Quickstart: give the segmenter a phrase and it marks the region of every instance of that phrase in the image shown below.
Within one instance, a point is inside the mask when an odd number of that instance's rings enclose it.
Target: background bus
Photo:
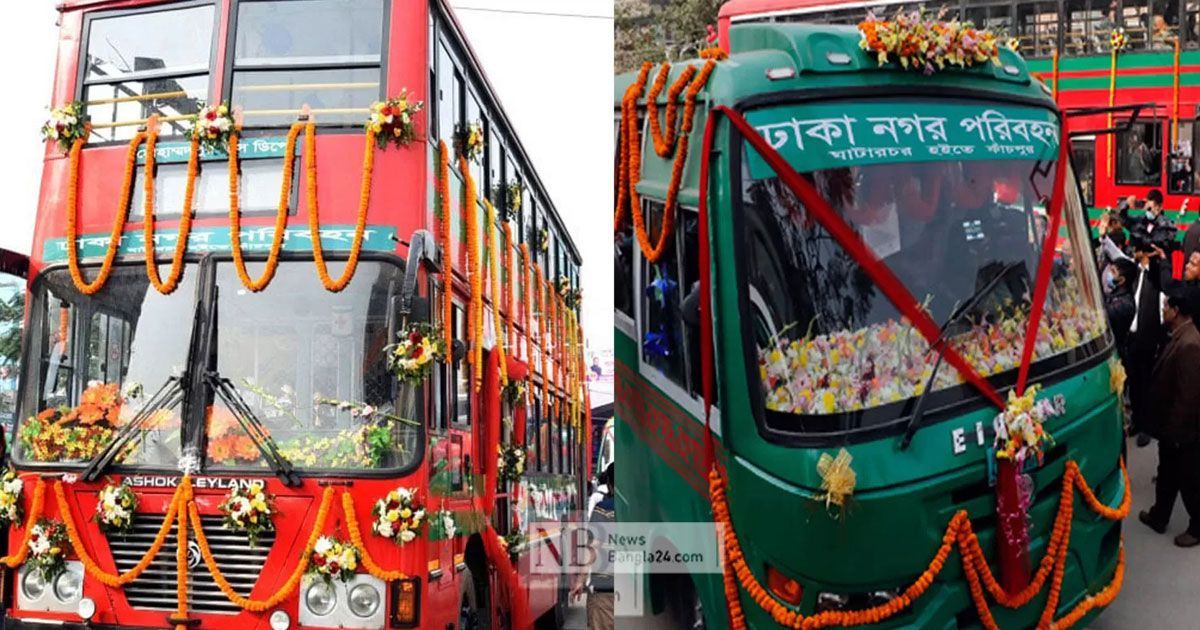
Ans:
[[[531,551],[557,548],[556,532],[532,529],[532,522],[560,520],[577,504],[587,462],[569,375],[574,363],[566,326],[578,313],[563,297],[578,293],[580,256],[451,11],[444,2],[370,0],[117,2],[70,0],[59,5],[61,29],[53,105],[79,100],[92,128],[75,170],[64,150],[48,144],[31,257],[29,307],[12,460],[25,483],[26,507],[41,475],[48,479],[44,515],[77,523],[80,547],[69,555],[65,572],[42,584],[27,565],[14,571],[3,596],[10,625],[43,620],[79,622],[88,599],[92,623],[159,626],[179,620],[216,626],[274,626],[280,616],[304,627],[492,627],[561,614],[566,585],[553,573],[530,574]],[[143,222],[147,190],[154,191],[155,247],[166,279],[188,193],[188,120],[205,105],[225,102],[245,118],[237,174],[222,151],[201,153],[192,201],[193,220],[177,289],[160,293],[147,279]],[[322,532],[348,541],[350,508],[379,571],[360,570],[347,584],[320,588],[314,580],[289,581],[323,512],[319,508],[328,489],[337,489]],[[388,348],[406,322],[426,321],[451,331],[455,357],[419,386],[414,407],[387,367]],[[255,607],[224,592],[199,548],[188,546],[180,574],[173,539],[155,555],[152,545],[179,481],[181,466],[196,470],[195,501],[216,564],[237,596],[273,605]],[[464,204],[482,230],[487,196],[508,228],[493,238],[500,294],[484,283],[476,294],[481,321],[497,310],[513,334],[487,323],[481,336],[468,327],[473,292],[463,199],[468,172],[478,196]],[[426,106],[416,117],[417,141],[403,148],[373,151],[373,189],[361,199],[365,121],[372,103],[405,91]],[[253,545],[238,531],[222,531],[219,507],[231,486],[261,479],[277,502],[276,531]],[[417,490],[430,522],[417,539],[400,547],[371,532],[373,504],[399,485]],[[135,487],[139,507],[132,534],[107,536],[91,518],[106,480]],[[156,393],[177,390],[171,379],[190,382],[107,468],[87,465]],[[497,448],[487,432],[502,417],[503,441],[513,441],[516,422],[525,428],[528,471],[517,480],[483,487]],[[317,275],[308,222],[320,206],[320,232],[333,284],[360,243],[358,268],[343,289],[326,291]],[[496,338],[508,337],[507,368],[529,374],[525,397],[501,405],[496,384]],[[440,182],[439,143],[449,147],[473,124],[485,133],[485,149],[463,169],[448,147],[448,181]],[[97,278],[116,214],[130,213],[109,276],[94,293],[79,287]],[[82,283],[70,276],[67,233],[72,186],[76,182]],[[146,149],[129,149],[152,115],[160,118],[153,187],[147,188]],[[284,237],[276,269],[262,288],[249,286],[265,272],[280,207]],[[292,155],[284,138],[307,105],[315,124],[311,147],[301,130]],[[518,572],[492,571],[497,536],[506,537]],[[92,574],[130,572],[144,556],[150,562],[137,579],[108,587]],[[230,231],[231,185],[239,189],[241,239]],[[230,250],[236,238],[249,262],[243,279]],[[16,553],[28,531],[16,524],[7,551]],[[53,479],[76,480],[58,501]],[[265,427],[269,440],[256,441],[251,414]],[[52,439],[64,430],[75,445],[65,450]],[[177,584],[186,576],[186,601],[178,601]],[[400,423],[379,418],[384,413],[417,421]],[[487,344],[473,364],[466,357]]]

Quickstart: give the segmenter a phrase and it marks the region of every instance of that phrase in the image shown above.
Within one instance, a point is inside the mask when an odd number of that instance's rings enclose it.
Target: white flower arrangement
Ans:
[[[505,444],[500,447],[498,455],[498,476],[501,481],[519,481],[525,472],[526,462],[525,448],[521,445]]]
[[[209,152],[224,151],[228,141],[236,126],[236,122],[232,116],[228,106],[224,104],[206,106],[200,110],[192,120],[192,126],[189,135],[199,140],[201,145]]]
[[[423,102],[410,98],[409,92],[405,89],[397,96],[387,100],[373,103],[367,120],[364,124],[365,128],[375,134],[376,145],[381,149],[385,149],[389,143],[401,148],[416,140],[415,114],[423,109]]]
[[[94,517],[101,530],[111,533],[126,533],[131,531],[138,503],[137,497],[130,487],[123,483],[118,484],[109,483],[100,491]]]
[[[27,563],[34,570],[38,570],[49,584],[65,569],[65,560],[68,543],[67,533],[63,524],[59,521],[42,518],[31,528],[28,542],[29,556]]]
[[[446,351],[440,328],[421,323],[411,324],[408,330],[400,334],[400,340],[387,348],[389,355],[389,366],[399,380],[407,383],[420,384],[431,372],[434,361],[442,361]]]
[[[14,470],[8,470],[0,478],[0,527],[7,527],[12,524],[20,522],[23,516],[23,507],[22,498],[24,483]]]
[[[258,537],[265,532],[274,530],[273,516],[275,515],[274,497],[265,491],[265,487],[263,481],[252,481],[246,486],[233,488],[219,508],[223,516],[223,524],[226,529],[245,532],[251,546],[257,545]]]
[[[329,583],[334,578],[347,582],[353,578],[357,570],[359,559],[357,550],[353,544],[343,542],[334,537],[322,536],[316,542],[310,557],[309,574],[316,575]]]
[[[404,544],[413,541],[419,534],[426,515],[425,509],[417,497],[415,490],[399,486],[377,502],[372,510],[376,518],[372,528],[376,535],[389,539],[398,544]]]
[[[87,127],[83,113],[83,104],[76,100],[61,107],[51,108],[49,118],[40,129],[44,140],[56,142],[64,152],[68,151],[76,140],[86,138],[87,132]]]

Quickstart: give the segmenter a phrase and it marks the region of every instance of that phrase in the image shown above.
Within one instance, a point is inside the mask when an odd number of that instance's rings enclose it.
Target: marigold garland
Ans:
[[[547,313],[545,303],[545,293],[548,287],[543,274],[540,264],[534,263],[534,278],[538,318],[538,333],[537,342],[539,353],[540,373],[542,389],[542,397],[541,406],[543,416],[549,413],[549,381],[547,343]]]
[[[263,272],[258,279],[251,279],[248,274],[243,256],[241,244],[241,216],[239,204],[238,132],[235,130],[228,139],[229,185],[229,209],[231,251],[235,269],[243,285],[252,292],[262,291],[270,282],[275,274],[285,235],[288,213],[288,207],[294,172],[294,154],[297,138],[303,127],[298,121],[290,127],[286,140],[282,182],[272,240]]]
[[[501,247],[496,229],[496,210],[486,198],[483,201],[486,212],[486,233],[488,256],[487,264],[490,270],[492,315],[495,339],[495,346],[498,357],[499,384],[502,389],[508,383],[506,350],[505,346],[508,341],[501,314],[500,274],[498,268],[499,247]]]
[[[321,283],[328,292],[340,292],[348,285],[354,275],[361,251],[369,206],[373,175],[374,159],[376,138],[373,128],[366,129],[362,174],[360,184],[360,196],[354,235],[350,250],[341,275],[336,281],[329,276],[320,237],[319,208],[317,195],[315,121],[310,118],[305,128],[307,209],[314,261]]]
[[[506,278],[504,294],[504,308],[506,316],[507,331],[506,335],[507,341],[515,355],[517,345],[516,322],[517,317],[515,313],[514,288],[516,281],[514,265],[514,249],[511,229],[509,222],[502,222],[502,229],[504,234],[505,252],[504,270],[506,274]]]
[[[69,178],[67,194],[67,246],[69,270],[75,287],[84,295],[94,295],[104,286],[111,272],[126,222],[137,158],[137,150],[146,138],[146,132],[137,132],[128,145],[122,189],[107,248],[97,277],[90,283],[84,280],[79,264],[79,255],[77,249],[77,232],[79,161],[84,139],[78,139],[72,144],[69,156]]]
[[[178,518],[176,559],[177,587],[177,608],[174,620],[178,621],[175,630],[188,630],[187,618],[188,608],[187,604],[188,582],[188,524],[186,518]],[[178,488],[182,495],[182,500],[189,505],[194,505],[190,477],[185,474]]]
[[[531,351],[532,331],[531,325],[533,297],[531,293],[532,284],[529,251],[526,243],[520,243],[521,264],[522,304],[523,358],[528,364],[532,357]]]
[[[470,288],[468,321],[469,361],[474,367],[471,371],[472,391],[479,392],[483,381],[479,378],[482,364],[482,282],[480,258],[480,239],[476,201],[476,187],[465,156],[460,156],[458,160],[460,171],[463,177],[463,194],[460,205],[462,216],[466,226],[467,238],[467,263]]]
[[[161,281],[156,260],[155,231],[155,199],[154,194],[156,174],[156,146],[158,137],[157,114],[151,118],[147,142],[144,184],[143,233],[145,244],[145,264],[149,281],[160,294],[169,295],[175,291],[183,271],[185,254],[193,218],[193,201],[196,181],[198,174],[200,139],[199,134],[192,134],[183,201],[176,243],[172,258],[170,270],[166,280]]]
[[[695,75],[696,67],[691,65],[685,67],[668,91],[664,134],[658,118],[658,98],[666,84],[671,70],[671,63],[664,62],[660,67],[659,73],[646,98],[646,115],[649,121],[652,140],[656,153],[662,158],[670,158],[676,142],[676,122],[678,99],[680,95]]]
[[[623,103],[622,137],[623,153],[619,158],[618,175],[618,205],[615,228],[620,229],[623,208],[627,205],[633,220],[634,230],[645,258],[652,264],[658,262],[665,253],[670,240],[684,168],[688,154],[688,142],[693,126],[696,100],[718,63],[710,58],[691,82],[686,92],[684,111],[676,141],[672,174],[668,188],[663,213],[663,221],[657,242],[652,245],[641,209],[640,198],[636,189],[640,176],[641,145],[637,126],[636,105],[644,85],[641,73],[638,80],[625,95],[629,104]],[[619,165],[624,165],[623,173]],[[647,66],[642,67],[648,73]]]
[[[255,600],[239,595],[233,588],[221,572],[208,544],[201,525],[199,512],[194,502],[189,503],[187,510],[201,554],[215,582],[228,599],[236,605],[250,612],[262,612],[277,605],[292,595],[297,588],[308,566],[313,547],[323,531],[333,497],[334,489],[330,486],[325,488],[318,510],[312,531],[301,556],[291,576],[279,590],[265,600]]]
[[[34,487],[30,508],[26,516],[22,539],[14,555],[1,557],[0,562],[10,568],[16,568],[24,563],[30,551],[30,536],[34,526],[43,515],[45,492],[45,482],[39,477]]]
[[[653,64],[649,62],[644,62],[635,81],[628,87],[622,99],[621,107],[622,115],[618,135],[618,158],[616,182],[617,186],[616,199],[616,204],[614,212],[614,230],[619,232],[624,218],[624,211],[628,204],[630,185],[627,175],[630,167],[630,158],[633,152],[630,150],[631,140],[627,133],[630,127],[629,120],[633,119],[636,126],[636,106],[637,100],[644,88]]]
[[[406,574],[400,570],[390,571],[384,569],[370,556],[364,543],[358,522],[352,495],[348,492],[342,492],[342,505],[346,520],[346,524],[351,543],[355,546],[363,566],[369,574],[381,580],[388,582],[406,578]]]
[[[1060,597],[1072,522],[1074,490],[1078,490],[1084,501],[1095,513],[1108,520],[1120,520],[1128,516],[1131,500],[1128,472],[1122,459],[1121,466],[1124,488],[1121,503],[1114,509],[1100,502],[1084,479],[1076,462],[1068,461],[1064,472],[1059,509],[1045,554],[1032,581],[1019,593],[1009,594],[995,580],[964,509],[957,512],[946,529],[941,545],[927,569],[898,596],[885,604],[858,611],[826,611],[806,617],[778,601],[766,591],[749,568],[734,530],[727,500],[725,481],[715,466],[710,472],[709,481],[714,518],[724,526],[724,586],[732,628],[746,628],[746,621],[741,607],[739,586],[778,623],[789,628],[845,627],[880,622],[906,609],[927,590],[941,570],[954,547],[958,548],[972,598],[983,625],[990,630],[998,629],[985,596],[985,590],[1000,606],[1018,608],[1028,603],[1040,592],[1048,577],[1053,574],[1048,598],[1039,622],[1038,628],[1069,627],[1094,608],[1108,605],[1120,590],[1124,574],[1124,551],[1122,546],[1113,578],[1098,594],[1088,596],[1059,621],[1052,620]]]
[[[443,325],[448,356],[453,357],[455,331],[453,324],[453,285],[451,227],[451,217],[449,195],[449,159],[447,146],[444,141],[439,140],[438,149],[438,161],[439,165],[436,186],[441,222],[441,233],[443,258],[442,289]]]

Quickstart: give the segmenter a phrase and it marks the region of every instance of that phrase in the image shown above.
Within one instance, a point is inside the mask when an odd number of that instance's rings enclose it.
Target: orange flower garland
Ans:
[[[963,568],[976,609],[985,628],[998,630],[984,593],[985,589],[1002,607],[1017,608],[1029,602],[1040,591],[1052,569],[1053,573],[1049,595],[1038,628],[1067,627],[1075,623],[1094,608],[1109,605],[1120,590],[1124,575],[1124,552],[1122,547],[1112,581],[1096,595],[1087,597],[1058,622],[1052,620],[1060,597],[1073,512],[1073,492],[1078,489],[1088,507],[1107,520],[1119,520],[1127,516],[1131,503],[1130,484],[1123,460],[1121,466],[1125,487],[1120,505],[1114,509],[1100,503],[1083,478],[1076,462],[1069,461],[1064,472],[1059,511],[1056,517],[1051,540],[1034,579],[1022,592],[1009,596],[994,579],[965,510],[957,512],[946,529],[941,545],[927,569],[898,596],[885,604],[858,611],[827,611],[806,617],[778,601],[764,589],[747,565],[735,532],[727,501],[725,481],[715,466],[710,473],[710,492],[715,520],[724,526],[724,586],[732,627],[736,629],[746,628],[746,620],[741,607],[739,586],[779,624],[789,628],[845,627],[880,622],[906,609],[925,592],[944,567],[949,554],[956,545],[959,549]]]
[[[184,502],[182,484],[176,490],[169,504],[161,526],[147,551],[134,567],[118,576],[103,570],[87,552],[70,510],[65,508],[60,509],[69,540],[79,557],[87,573],[98,581],[110,587],[124,586],[134,581],[146,570],[163,546],[175,522],[181,506]],[[61,480],[55,483],[54,490],[59,506],[68,506]]]
[[[455,333],[453,325],[453,283],[450,203],[449,198],[449,159],[446,143],[439,140],[438,149],[439,167],[435,186],[437,191],[441,223],[441,233],[443,257],[442,284],[443,327],[446,338],[446,349],[452,356]]]
[[[614,212],[614,230],[620,230],[623,220],[623,213],[628,204],[630,185],[627,175],[630,168],[629,159],[635,151],[630,149],[631,140],[627,133],[631,118],[636,126],[636,101],[644,89],[649,73],[653,66],[650,62],[644,62],[635,81],[626,91],[621,103],[622,115],[618,136],[618,150],[616,206]]]
[[[274,607],[294,593],[307,569],[312,550],[323,531],[333,497],[333,488],[330,486],[325,488],[311,533],[298,563],[292,574],[281,588],[265,600],[253,600],[238,594],[222,574],[212,553],[201,525],[199,512],[194,502],[188,504],[188,513],[202,557],[217,585],[232,603],[250,612],[261,612]]]
[[[641,168],[641,146],[637,125],[636,104],[644,84],[639,73],[639,81],[632,85],[625,98],[628,103],[623,103],[621,142],[623,152],[618,161],[618,205],[615,228],[619,229],[626,202],[633,218],[634,230],[645,258],[651,263],[657,263],[665,252],[672,232],[678,194],[688,153],[688,140],[693,127],[696,100],[715,68],[717,61],[709,59],[688,87],[685,99],[685,106],[674,154],[673,169],[663,213],[663,222],[657,242],[652,246],[640,205],[640,198],[636,190]]]
[[[104,286],[111,272],[126,221],[132,190],[132,185],[137,159],[137,150],[146,137],[145,132],[137,132],[128,145],[122,189],[107,248],[99,273],[92,282],[86,282],[80,269],[77,248],[77,230],[79,161],[84,139],[77,139],[72,145],[69,156],[69,178],[67,194],[67,244],[69,270],[75,287],[84,295],[94,295]]]
[[[516,282],[513,256],[514,248],[511,230],[509,222],[502,222],[502,228],[504,236],[505,256],[504,268],[506,273],[506,279],[504,295],[504,308],[506,315],[507,330],[506,334],[508,343],[515,353],[517,341],[516,328],[516,316],[514,312],[514,286]]]
[[[303,127],[298,121],[292,125],[287,135],[286,141],[282,183],[274,227],[272,242],[262,275],[256,280],[250,278],[247,272],[241,246],[241,216],[239,202],[238,134],[236,130],[230,134],[227,151],[229,164],[229,210],[231,250],[235,269],[243,285],[252,292],[262,291],[270,282],[275,274],[285,234],[288,212],[288,203],[293,180],[293,165],[296,140]]]
[[[531,348],[532,334],[531,322],[532,318],[531,312],[533,303],[531,271],[528,245],[521,242],[520,249],[522,268],[521,272],[522,294],[522,303],[523,357],[526,362],[531,362],[532,358]]]
[[[467,259],[468,273],[471,291],[469,298],[469,346],[468,350],[469,362],[475,367],[471,371],[472,390],[478,392],[482,384],[480,377],[482,362],[482,279],[481,274],[478,211],[476,207],[476,188],[474,180],[470,173],[469,165],[465,156],[459,156],[459,168],[464,180],[464,190],[460,205],[463,219],[466,224],[468,246]]]
[[[0,562],[10,568],[15,568],[23,564],[29,553],[30,536],[34,526],[42,516],[44,507],[45,483],[43,479],[38,477],[35,485],[30,507],[23,528],[23,537],[17,550],[13,555],[0,558]]]
[[[312,251],[318,275],[324,288],[331,292],[340,292],[346,287],[354,275],[361,250],[370,200],[373,173],[376,136],[372,128],[367,128],[365,142],[359,201],[355,231],[350,251],[341,275],[337,280],[333,280],[329,275],[320,238],[319,209],[317,193],[316,162],[315,121],[310,117],[305,129],[307,206],[309,227],[312,240]]]
[[[342,505],[346,520],[347,528],[351,542],[355,547],[364,567],[370,575],[387,582],[403,579],[407,577],[405,573],[399,570],[391,571],[385,570],[377,564],[369,554],[363,541],[361,531],[358,523],[352,496],[349,492],[342,492]]]
[[[157,263],[155,259],[155,202],[154,193],[156,169],[156,147],[158,136],[157,115],[153,115],[149,127],[145,165],[143,224],[143,233],[145,244],[145,261],[148,278],[155,289],[165,296],[173,293],[177,287],[183,270],[183,259],[185,254],[193,216],[193,201],[199,161],[199,138],[194,134],[191,140],[183,204],[178,230],[178,235],[173,254],[170,271],[165,282],[160,279]]]
[[[491,203],[485,198],[483,202],[487,213],[486,232],[488,256],[487,264],[491,271],[490,275],[491,287],[491,302],[496,351],[498,355],[498,366],[500,388],[504,388],[508,384],[506,350],[505,345],[508,340],[504,338],[505,330],[501,315],[498,261],[499,254],[498,250],[500,246],[495,224],[496,214],[495,210]]]
[[[188,630],[187,617],[188,567],[188,544],[187,519],[178,517],[178,539],[176,552],[177,594],[177,610],[174,620],[178,622],[174,630]],[[193,500],[190,477],[185,474],[178,488],[177,495],[181,492],[185,503],[191,506]]]
[[[658,120],[657,104],[658,98],[669,76],[672,64],[664,62],[660,67],[660,71],[646,98],[646,114],[649,121],[652,140],[656,153],[662,158],[670,158],[676,142],[676,122],[678,98],[696,73],[696,67],[689,65],[684,69],[668,91],[665,125],[666,131],[665,136]]]
[[[542,412],[545,416],[549,411],[549,387],[548,354],[546,296],[545,294],[549,287],[542,273],[541,266],[535,262],[534,266],[535,276],[535,287],[537,298],[538,324],[538,340],[541,382],[542,386]]]

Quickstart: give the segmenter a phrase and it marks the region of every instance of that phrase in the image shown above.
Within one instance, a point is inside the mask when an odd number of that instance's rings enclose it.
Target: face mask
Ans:
[[[1116,283],[1116,279],[1113,274],[1109,270],[1105,270],[1103,277],[1103,282],[1104,288],[1106,292],[1111,292],[1115,289]]]

